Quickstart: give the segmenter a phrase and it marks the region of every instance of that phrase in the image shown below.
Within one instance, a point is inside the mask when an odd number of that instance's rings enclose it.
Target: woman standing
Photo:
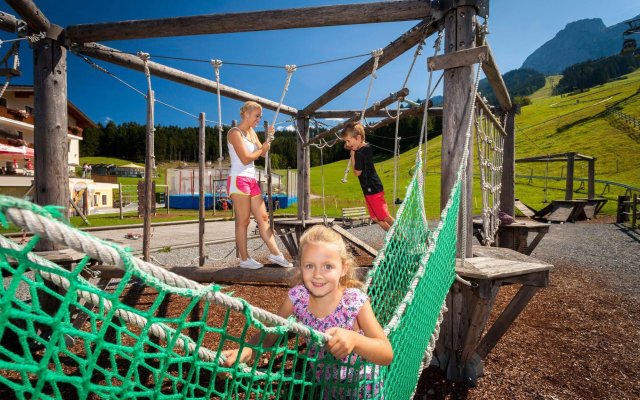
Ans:
[[[235,228],[236,246],[241,259],[239,267],[243,268],[256,269],[263,267],[263,265],[249,256],[247,246],[247,231],[252,213],[257,223],[260,235],[270,251],[269,261],[281,266],[289,268],[293,265],[287,261],[277,247],[275,238],[269,224],[269,219],[256,176],[254,161],[268,152],[270,147],[269,141],[260,142],[254,129],[260,122],[262,117],[262,108],[257,102],[247,101],[240,109],[241,122],[237,127],[231,128],[227,136],[231,165],[229,176],[227,180],[227,190],[232,200],[235,217]],[[267,137],[274,133],[274,128],[270,127]]]

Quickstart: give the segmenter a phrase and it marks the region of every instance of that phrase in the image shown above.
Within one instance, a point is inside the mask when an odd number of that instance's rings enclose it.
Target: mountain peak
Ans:
[[[626,24],[622,22],[607,28],[601,18],[583,19],[569,23],[550,40],[545,43],[526,58],[521,68],[531,68],[548,75],[559,74],[567,67],[574,64],[592,59],[596,59],[609,56],[618,53],[621,47],[622,32],[626,29]]]

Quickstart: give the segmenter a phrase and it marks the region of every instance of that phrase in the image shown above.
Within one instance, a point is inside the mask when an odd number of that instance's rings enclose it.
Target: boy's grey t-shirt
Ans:
[[[366,145],[355,151],[354,158],[354,170],[362,171],[361,175],[358,178],[364,195],[370,195],[379,193],[384,191],[382,183],[375,169],[373,158],[372,146]]]

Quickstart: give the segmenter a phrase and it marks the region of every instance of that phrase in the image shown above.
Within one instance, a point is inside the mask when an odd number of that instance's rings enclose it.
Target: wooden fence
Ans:
[[[622,223],[630,221],[632,229],[636,229],[637,222],[640,215],[640,210],[638,198],[638,194],[634,192],[633,196],[618,196],[617,218],[616,223]]]

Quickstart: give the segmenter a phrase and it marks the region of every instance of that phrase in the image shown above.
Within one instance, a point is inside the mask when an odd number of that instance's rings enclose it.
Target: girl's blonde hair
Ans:
[[[301,258],[305,248],[308,244],[326,243],[335,246],[342,261],[343,267],[347,271],[340,279],[340,285],[347,288],[360,288],[363,284],[356,279],[354,269],[355,265],[355,261],[347,249],[344,241],[338,233],[331,229],[322,225],[317,225],[310,228],[304,232],[300,239],[299,254],[298,264],[301,265]],[[299,268],[294,280],[295,284],[302,284],[302,276]]]
[[[342,131],[341,136],[343,138],[347,136],[352,137],[362,136],[362,141],[364,142],[366,138],[365,130],[362,124],[358,122],[353,122],[346,124]]]
[[[240,115],[241,119],[245,119],[248,112],[252,111],[257,109],[262,110],[262,106],[258,103],[254,101],[246,101],[240,109]],[[256,144],[260,145],[260,141],[256,133],[253,128],[250,128],[247,133],[247,139],[252,142]]]

